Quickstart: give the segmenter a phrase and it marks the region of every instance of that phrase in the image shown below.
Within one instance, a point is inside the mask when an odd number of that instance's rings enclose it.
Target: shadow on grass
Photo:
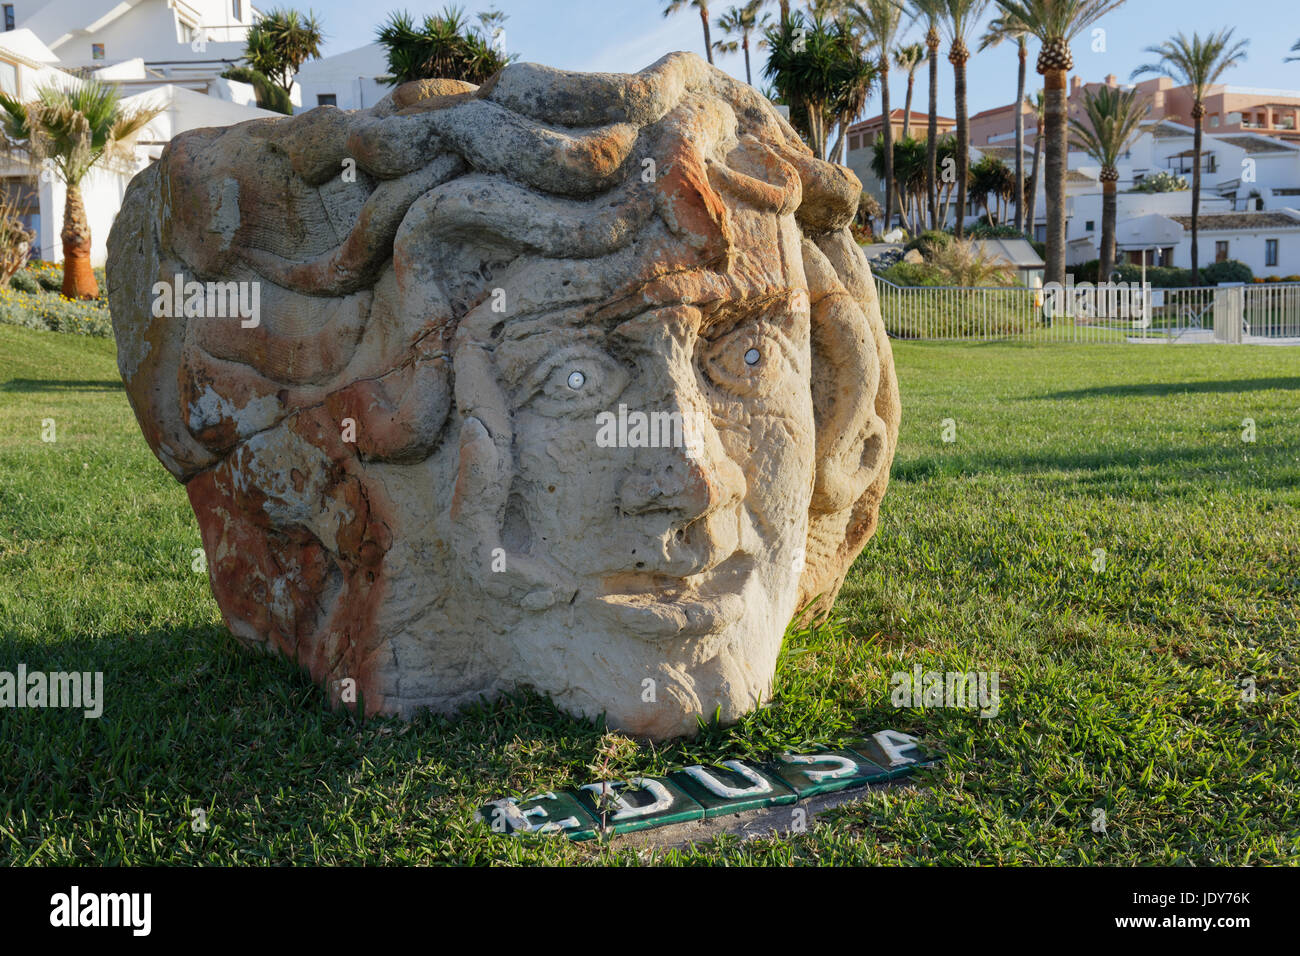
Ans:
[[[65,379],[54,380],[24,379],[9,379],[0,386],[0,391],[13,392],[74,391],[118,391],[124,389],[122,380],[87,380]]]
[[[1132,397],[1211,393],[1234,393],[1250,391],[1281,390],[1300,390],[1300,377],[1274,377],[1267,378],[1168,383],[1140,383],[1095,387],[1050,393],[1031,397],[1025,400],[1046,400],[1077,399],[1097,397]]]

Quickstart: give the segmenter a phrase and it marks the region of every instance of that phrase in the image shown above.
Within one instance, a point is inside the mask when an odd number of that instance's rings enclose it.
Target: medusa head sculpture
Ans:
[[[827,609],[874,529],[896,442],[900,402],[869,267],[848,230],[861,187],[849,170],[816,159],[765,97],[691,55],[676,53],[635,74],[584,74],[513,64],[480,87],[442,79],[404,84],[370,110],[315,109],[301,115],[183,133],[131,183],[109,242],[109,293],[121,373],[149,447],[187,489],[206,551],[211,587],[230,630],[241,642],[290,656],[336,695],[352,686],[367,713],[447,712],[521,685],[546,693],[562,708],[650,738],[694,733],[701,717],[732,721],[768,698],[784,631],[797,611]]]

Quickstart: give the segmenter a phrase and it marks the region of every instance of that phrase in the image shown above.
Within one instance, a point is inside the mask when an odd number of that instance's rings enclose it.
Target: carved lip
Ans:
[[[751,555],[738,553],[707,571],[682,577],[650,572],[619,575],[612,584],[617,588],[595,598],[595,605],[608,617],[635,636],[653,640],[706,634],[736,623],[743,617],[747,606],[743,592],[756,563]]]

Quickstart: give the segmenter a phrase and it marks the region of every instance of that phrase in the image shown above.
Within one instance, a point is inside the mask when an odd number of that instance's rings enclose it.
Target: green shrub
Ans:
[[[928,262],[936,251],[949,245],[953,239],[952,234],[942,230],[927,230],[906,244],[904,251],[918,250]]]
[[[973,239],[1002,238],[1026,238],[1025,234],[1010,224],[1001,224],[992,226],[985,222],[978,222],[965,230],[965,237]]]
[[[1222,262],[1215,262],[1201,269],[1202,277],[1207,284],[1217,285],[1221,283],[1244,282],[1251,282],[1253,278],[1253,272],[1246,264],[1236,260],[1226,260]]]
[[[1147,266],[1145,272],[1145,277],[1148,284],[1154,288],[1178,288],[1199,285],[1194,279],[1190,270],[1174,267],[1163,267]],[[1143,276],[1143,271],[1140,265],[1125,264],[1116,267],[1117,281],[1129,283],[1141,283]]]
[[[111,315],[102,299],[78,301],[46,293],[28,293],[12,289],[0,290],[0,323],[41,330],[79,334],[95,337],[112,337]]]
[[[37,294],[41,292],[42,288],[36,276],[24,269],[14,274],[9,283],[10,287],[19,291],[31,294]]]
[[[937,286],[943,284],[940,277],[926,264],[901,262],[875,273],[877,275],[898,286]]]

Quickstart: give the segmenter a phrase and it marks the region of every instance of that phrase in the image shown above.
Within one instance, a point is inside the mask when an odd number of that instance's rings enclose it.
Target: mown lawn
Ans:
[[[738,844],[734,839],[650,857],[658,862],[1037,864],[1300,863],[1297,652],[1300,647],[1300,354],[1295,349],[1203,346],[1048,346],[895,344],[905,406],[902,438],[878,533],[849,579],[833,625],[789,637],[773,704],[739,726],[666,747],[641,746],[555,712],[544,699],[525,695],[478,708],[460,720],[368,721],[327,711],[320,692],[286,663],[249,656],[233,646],[191,555],[199,535],[183,493],[146,450],[117,379],[111,342],[0,326],[0,669],[104,671],[108,706],[98,721],[60,710],[0,710],[0,862],[24,864],[638,862],[630,848],[496,837],[471,820],[482,799],[817,743],[890,727],[915,733],[948,758],[910,789],[878,793],[822,818],[803,836]],[[926,670],[997,670],[1002,700],[994,719],[955,709],[893,709],[888,678],[919,664]],[[210,829],[193,832],[191,810],[204,808]],[[39,440],[45,418],[56,420],[56,443]],[[1255,420],[1256,442],[1242,442],[1243,418]],[[1104,834],[1090,828],[1097,807],[1107,814]],[[943,419],[953,419],[956,442],[943,442]],[[1094,549],[1105,549],[1105,571],[1093,572]],[[1243,700],[1242,679],[1254,680],[1255,700]]]

